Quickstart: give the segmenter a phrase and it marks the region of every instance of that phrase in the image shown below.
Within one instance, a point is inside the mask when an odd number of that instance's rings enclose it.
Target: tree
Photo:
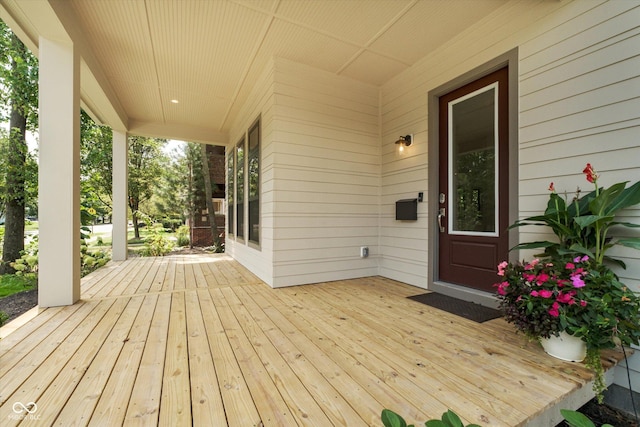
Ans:
[[[129,139],[129,160],[128,164],[129,168],[128,183],[129,205],[132,215],[135,236],[136,240],[140,238],[139,226],[140,212],[141,205],[145,202],[149,201],[153,194],[162,172],[162,168],[166,163],[166,156],[163,155],[161,148],[167,142],[164,139],[148,138],[137,136],[131,136]]]
[[[212,199],[213,193],[209,163],[209,156],[207,152],[207,146],[203,143],[201,146],[202,166],[202,172],[205,190],[205,199],[207,207],[211,234],[215,246],[220,247],[220,238],[216,219],[216,215]]]
[[[102,215],[111,213],[112,208],[112,143],[113,139],[111,127],[98,125],[82,110],[81,117],[80,173],[81,177],[81,205],[86,206],[91,206]]]
[[[203,158],[201,152],[200,144],[189,142],[185,149],[185,158],[188,172],[186,176],[187,197],[186,197],[189,220],[191,227],[195,224],[195,218],[197,211],[202,205],[205,185],[203,178]],[[193,242],[191,241],[189,246],[193,247]]]
[[[10,107],[1,112],[3,121],[9,119],[9,134],[4,155],[5,163],[3,170],[4,174],[4,186],[2,200],[4,204],[5,224],[5,232],[3,246],[3,257],[0,266],[0,273],[14,272],[9,263],[19,258],[24,248],[24,233],[25,207],[27,203],[26,185],[28,172],[28,149],[26,141],[26,131],[34,129],[37,124],[38,78],[38,67],[37,60],[28,50],[16,35],[12,33],[4,23],[0,21],[0,100],[2,105]]]
[[[153,203],[156,216],[164,221],[169,221],[174,227],[183,224],[186,218],[187,210],[187,186],[185,182],[185,178],[188,174],[188,168],[185,153],[186,145],[182,144],[168,154],[168,162],[162,170],[163,171],[160,182],[153,197]]]

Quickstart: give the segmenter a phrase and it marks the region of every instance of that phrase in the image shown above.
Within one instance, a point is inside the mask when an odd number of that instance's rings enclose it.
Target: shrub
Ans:
[[[189,238],[190,231],[189,227],[185,225],[183,225],[178,228],[176,232],[177,242],[177,246],[184,247],[184,246],[188,246],[190,243],[190,236]]]
[[[2,326],[9,318],[8,314],[2,311],[0,311],[0,326]]]
[[[155,224],[151,227],[149,236],[146,238],[144,243],[145,247],[142,251],[142,256],[163,256],[171,252],[174,246],[173,242],[166,238],[164,234],[162,224]]]

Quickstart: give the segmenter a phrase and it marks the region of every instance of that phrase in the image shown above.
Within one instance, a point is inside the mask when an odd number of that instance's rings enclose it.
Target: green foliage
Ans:
[[[36,234],[31,241],[27,245],[21,253],[20,257],[10,264],[15,271],[15,276],[23,276],[26,281],[37,283],[38,263],[38,237]]]
[[[38,104],[38,60],[11,31],[5,23],[0,20],[0,65],[0,105],[6,107],[0,110],[3,121],[7,121],[9,113],[7,106],[14,106],[27,120],[27,129],[34,130],[38,124],[37,108]]]
[[[465,427],[465,426],[457,414],[450,410],[446,411],[448,412],[443,413],[441,419],[436,419],[425,421],[425,427]],[[392,411],[384,408],[381,415],[381,419],[385,427],[414,427],[414,424],[407,425],[406,421],[399,415]],[[467,427],[479,427],[477,424],[468,424]]]
[[[399,415],[392,411],[384,408],[381,415],[381,419],[385,427],[414,427],[414,425],[408,426],[405,420]]]
[[[600,188],[597,183],[598,177],[589,163],[584,171],[588,181],[594,184],[595,190],[581,197],[579,189],[570,204],[556,193],[552,183],[549,189],[552,191],[544,214],[530,217],[515,222],[510,228],[531,225],[549,227],[558,238],[557,242],[545,241],[530,242],[518,245],[512,249],[537,249],[542,248],[545,252],[540,256],[549,257],[586,255],[600,264],[607,261],[625,267],[621,260],[609,257],[605,254],[612,246],[619,245],[640,249],[640,238],[611,238],[608,233],[612,227],[619,226],[637,228],[639,224],[615,221],[616,215],[620,210],[640,204],[640,181],[626,188],[627,182],[616,183],[608,188]]]
[[[2,298],[16,293],[25,291],[33,289],[37,286],[37,281],[33,280],[33,278],[29,278],[22,275],[8,274],[0,275],[0,298]]]
[[[188,163],[185,151],[189,145],[185,143],[174,149],[168,158],[157,186],[152,199],[153,207],[157,217],[163,218],[163,222],[170,221],[170,225],[165,223],[165,228],[170,228],[175,229],[185,222],[188,211],[188,191],[190,180],[190,173],[194,167]]]
[[[436,419],[425,422],[425,427],[465,427],[459,416],[454,412],[449,410],[442,415],[440,420]],[[561,413],[563,417],[571,427],[597,427],[590,419],[580,412],[565,409],[561,409]],[[414,424],[407,425],[406,421],[398,414],[388,409],[383,409],[381,417],[384,427],[414,427]],[[467,427],[481,427],[476,424],[468,424]],[[604,424],[600,427],[614,427],[609,424]]]
[[[129,139],[128,187],[129,205],[134,225],[135,236],[139,239],[138,219],[141,212],[142,205],[150,200],[156,189],[163,172],[163,168],[167,161],[161,149],[166,142],[164,139],[150,138],[146,138],[132,135]]]
[[[190,231],[189,227],[185,225],[181,225],[176,231],[177,245],[178,246],[182,247],[187,246],[190,244],[190,236],[189,238]]]
[[[9,317],[5,312],[1,311],[0,312],[0,326],[4,325],[4,324],[9,318]]]
[[[90,251],[86,243],[85,239],[82,239],[81,244],[81,277],[83,277],[103,266],[110,260],[110,255],[108,251],[104,250],[94,250]]]
[[[581,413],[573,410],[561,409],[561,413],[563,417],[566,421],[571,427],[596,427],[595,425],[588,417]],[[613,427],[612,425],[608,424],[604,424],[600,427]]]
[[[112,208],[112,143],[113,137],[111,128],[107,126],[99,126],[82,110],[81,115],[80,171],[81,177],[81,205],[95,208],[97,216],[104,216],[109,214]]]
[[[595,373],[594,390],[600,403],[603,398],[602,393],[605,387],[599,350],[616,347],[619,343],[625,345],[640,344],[640,297],[620,282],[617,275],[605,264],[615,264],[624,268],[624,262],[607,256],[607,251],[615,245],[620,245],[640,249],[640,238],[615,239],[608,235],[613,226],[640,227],[636,224],[616,221],[616,215],[620,210],[640,204],[640,181],[626,188],[627,182],[616,183],[607,188],[598,187],[598,174],[588,162],[583,172],[588,182],[594,185],[595,190],[580,198],[580,190],[569,204],[556,194],[553,182],[549,187],[551,194],[544,214],[527,218],[516,222],[511,227],[530,225],[549,227],[557,237],[557,242],[545,241],[519,244],[514,249],[544,249],[539,265],[556,270],[564,268],[571,271],[570,277],[562,277],[551,271],[531,271],[506,262],[500,263],[498,274],[504,276],[505,281],[497,284],[501,308],[509,321],[531,336],[542,336],[563,331],[581,338],[587,344],[587,356],[586,363]],[[588,264],[578,270],[569,269],[563,266],[576,263],[588,260]],[[554,306],[545,306],[545,299]],[[542,287],[547,294],[542,295]]]
[[[145,240],[145,247],[141,254],[144,256],[163,256],[173,251],[174,243],[167,238],[164,233],[164,230],[161,224],[154,224],[150,228],[150,232],[148,236]]]
[[[26,132],[37,127],[38,87],[38,62],[19,39],[4,23],[0,21],[0,120],[9,122],[9,133],[2,145],[0,172],[0,214],[6,216],[6,230],[3,245],[3,263],[0,267],[1,272],[11,272],[10,263],[19,258],[24,246],[24,219],[27,205],[34,206],[34,194],[37,188],[37,181],[32,173],[37,164],[31,160],[26,142]]]
[[[219,239],[217,245],[215,242],[211,249],[215,253],[224,253],[225,251],[225,245],[224,241],[221,240],[223,239]],[[222,237],[222,235],[218,236],[221,237]]]

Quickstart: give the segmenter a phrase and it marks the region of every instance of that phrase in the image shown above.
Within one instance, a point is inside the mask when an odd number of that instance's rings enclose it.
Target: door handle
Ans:
[[[440,207],[439,212],[437,217],[438,225],[440,232],[444,232],[445,231],[445,227],[442,224],[442,218],[445,217],[446,210],[445,208],[441,208]]]

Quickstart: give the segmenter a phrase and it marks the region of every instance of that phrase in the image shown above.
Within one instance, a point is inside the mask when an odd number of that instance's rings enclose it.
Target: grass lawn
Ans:
[[[35,288],[35,284],[33,280],[25,279],[24,277],[18,276],[12,274],[0,275],[0,298],[1,298],[20,292],[30,290]]]

